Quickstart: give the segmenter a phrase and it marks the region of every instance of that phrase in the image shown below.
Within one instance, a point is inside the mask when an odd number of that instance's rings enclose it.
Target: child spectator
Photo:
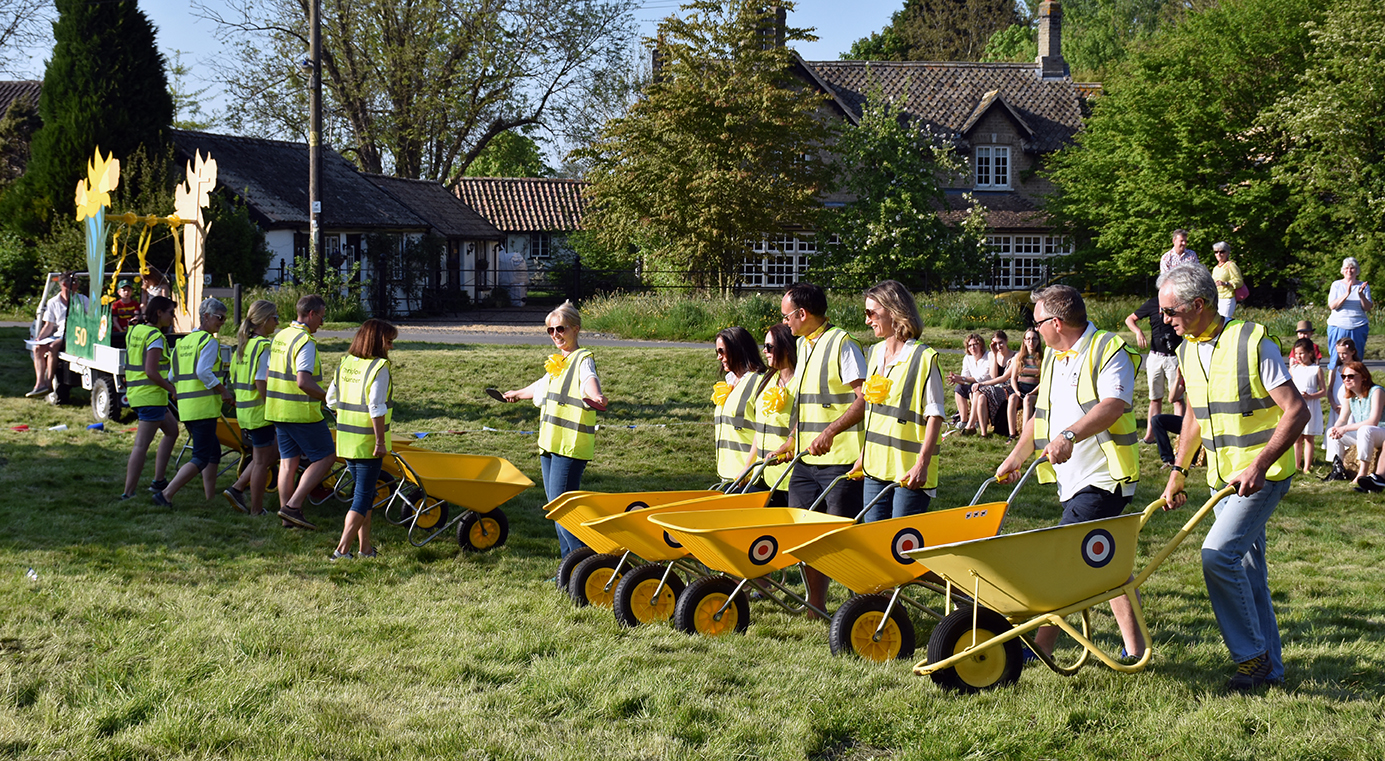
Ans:
[[[1311,473],[1314,454],[1314,437],[1324,434],[1321,400],[1327,395],[1327,386],[1322,368],[1312,357],[1312,352],[1316,348],[1310,338],[1299,338],[1294,345],[1291,355],[1296,361],[1289,366],[1291,378],[1306,402],[1311,418],[1294,444],[1295,458],[1299,468],[1306,474]]]
[[[1319,347],[1312,341],[1314,330],[1312,323],[1308,320],[1303,320],[1298,322],[1296,330],[1297,339],[1301,340],[1306,339],[1312,344],[1312,363],[1317,364],[1322,358],[1322,353]],[[1289,366],[1292,368],[1298,361],[1297,352],[1293,351],[1289,359]]]
[[[138,313],[140,309],[140,302],[134,299],[133,280],[128,277],[123,277],[118,281],[117,290],[118,299],[111,304],[111,312],[114,322],[114,332],[123,336],[128,330],[131,321]]]

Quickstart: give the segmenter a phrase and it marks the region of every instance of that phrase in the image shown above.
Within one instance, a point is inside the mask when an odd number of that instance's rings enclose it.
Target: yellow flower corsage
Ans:
[[[789,395],[788,390],[782,387],[776,386],[766,390],[761,399],[761,409],[763,414],[770,415],[777,414],[783,412],[788,405],[789,401]]]
[[[863,394],[865,399],[869,402],[875,404],[881,404],[887,400],[892,384],[892,380],[874,373],[863,385]]]
[[[718,406],[723,405],[733,389],[731,385],[723,381],[715,383],[711,400]]]
[[[545,361],[545,368],[548,374],[555,378],[562,374],[566,370],[568,363],[568,359],[560,354],[553,354]]]

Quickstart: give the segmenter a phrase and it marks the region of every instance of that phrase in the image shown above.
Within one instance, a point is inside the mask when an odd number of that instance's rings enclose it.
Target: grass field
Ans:
[[[1385,584],[1385,497],[1356,495],[1346,485],[1299,478],[1270,525],[1270,574],[1285,644],[1286,685],[1258,696],[1228,696],[1221,689],[1231,669],[1203,588],[1195,533],[1142,590],[1157,651],[1147,672],[1125,677],[1098,665],[1067,679],[1031,665],[1015,687],[975,696],[954,696],[911,674],[912,661],[878,664],[829,655],[825,626],[754,602],[749,632],[719,639],[689,637],[664,626],[622,630],[605,609],[577,609],[551,586],[557,544],[537,485],[504,505],[513,531],[503,549],[467,555],[445,537],[416,550],[399,529],[375,520],[379,559],[328,562],[344,509],[338,505],[308,511],[322,532],[287,531],[184,489],[171,512],[143,499],[117,503],[131,437],[120,424],[89,433],[90,411],[79,403],[60,409],[22,398],[32,379],[19,328],[0,331],[0,757],[110,759],[286,758],[643,759],[1043,759],[1047,758],[1304,759],[1381,758],[1385,744]],[[603,429],[583,487],[603,491],[702,488],[712,480],[708,395],[716,377],[711,350],[596,350],[610,405]],[[509,432],[535,428],[533,406],[493,404],[480,393],[485,386],[516,387],[536,378],[546,352],[535,347],[397,345],[396,431],[472,431],[426,436],[421,447],[505,456],[539,482],[534,436]],[[950,437],[943,444],[939,506],[963,505],[1006,452],[1005,440]],[[1007,531],[1052,525],[1060,513],[1051,489],[1033,484],[1015,501]],[[1155,498],[1163,485],[1153,448],[1143,448],[1139,506]],[[1187,513],[1158,514],[1145,532],[1146,550],[1171,536]],[[1093,611],[1100,642],[1119,648],[1108,608]],[[325,341],[329,369],[346,346]],[[916,617],[921,648],[933,623]],[[945,371],[960,365],[960,355],[943,355]],[[846,599],[834,585],[832,605]]]

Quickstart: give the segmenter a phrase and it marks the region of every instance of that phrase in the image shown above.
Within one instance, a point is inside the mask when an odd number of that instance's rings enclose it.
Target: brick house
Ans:
[[[582,229],[587,182],[582,180],[550,178],[511,178],[467,177],[461,179],[455,189],[458,198],[504,234],[504,250],[524,254],[530,274],[540,278],[555,255],[565,250],[567,235]],[[477,276],[481,278],[491,277],[486,286],[494,285],[496,252],[493,248],[489,257],[491,273],[487,276],[478,263]]]

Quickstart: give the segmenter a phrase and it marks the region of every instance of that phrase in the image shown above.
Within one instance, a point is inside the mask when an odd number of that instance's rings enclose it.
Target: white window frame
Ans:
[[[779,289],[797,283],[808,269],[810,259],[818,253],[816,235],[812,233],[801,233],[797,235],[781,234],[756,241],[752,248],[752,254],[743,260],[741,273],[743,287],[755,289]]]
[[[999,291],[1022,290],[1035,287],[1053,274],[1049,265],[1052,258],[1073,253],[1071,240],[1063,236],[1045,235],[1041,233],[1007,234],[987,233],[986,244],[994,262],[992,271],[967,282],[965,288],[975,290],[989,290],[993,288]]]
[[[1012,175],[1011,152],[1008,146],[987,145],[974,147],[975,189],[1009,189],[1011,185],[1010,179]]]

